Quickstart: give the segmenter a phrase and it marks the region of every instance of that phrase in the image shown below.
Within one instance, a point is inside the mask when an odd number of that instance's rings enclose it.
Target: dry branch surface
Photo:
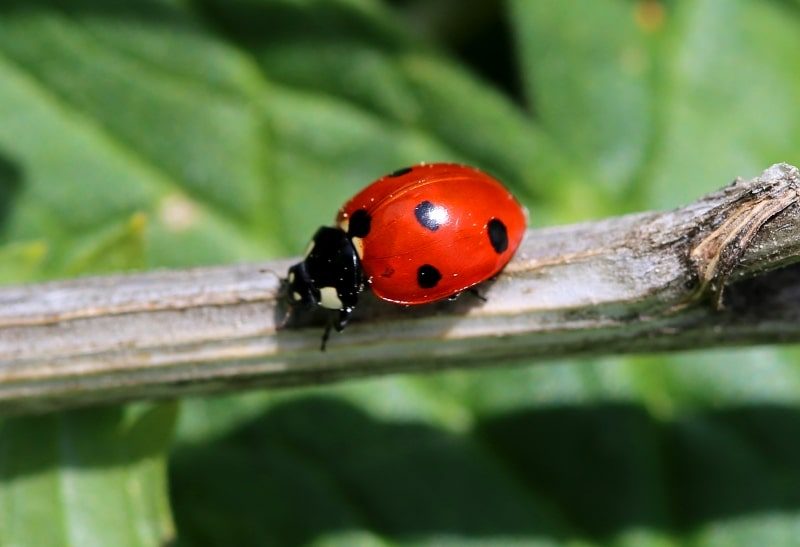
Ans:
[[[572,355],[677,350],[733,344],[739,345],[800,341],[800,264],[800,209],[797,204],[800,173],[796,167],[778,163],[751,181],[738,181],[686,207],[672,211],[637,214],[588,223],[529,231],[517,256],[498,279],[483,290],[488,302],[467,298],[422,308],[403,308],[368,299],[345,334],[332,337],[327,353],[320,352],[318,324],[278,329],[283,313],[279,279],[291,261],[82,279],[0,289],[0,412],[23,412],[261,386],[305,385],[360,376],[491,363],[528,362]]]

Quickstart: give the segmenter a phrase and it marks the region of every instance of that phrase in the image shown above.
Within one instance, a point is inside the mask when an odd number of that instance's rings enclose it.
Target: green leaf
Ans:
[[[69,257],[63,269],[69,275],[74,275],[82,273],[104,273],[137,269],[144,267],[145,261],[145,243],[144,236],[147,220],[146,216],[141,213],[136,213],[120,225],[110,226],[96,234],[92,234],[89,240],[80,242],[74,256]]]
[[[546,131],[585,168],[594,180],[607,186],[618,195],[630,190],[634,177],[646,158],[652,137],[655,98],[654,87],[653,37],[661,23],[657,11],[652,14],[642,7],[648,3],[613,0],[581,0],[565,3],[554,0],[535,1],[511,0],[510,12],[517,41],[523,81],[528,102],[537,113]]]
[[[470,161],[502,176],[520,194],[545,201],[556,199],[563,187],[578,184],[580,177],[566,157],[521,109],[450,60],[419,41],[376,2],[333,0],[303,2],[239,0],[221,3],[214,0],[204,0],[199,4],[216,17],[227,34],[253,54],[264,71],[275,82],[289,87],[291,95],[307,98],[301,109],[277,108],[276,145],[286,142],[304,155],[280,170],[284,188],[315,186],[336,189],[339,201],[388,169],[422,161]],[[316,172],[299,179],[296,171],[310,165],[330,173],[322,185]],[[318,198],[319,203],[331,203],[329,190]],[[287,199],[288,208],[296,207],[305,200]],[[349,175],[347,181],[327,180],[341,173]]]
[[[326,533],[356,529],[373,530],[392,540],[453,531],[484,538],[502,532],[519,536],[560,535],[564,532],[548,520],[549,507],[517,485],[513,474],[496,464],[494,455],[485,451],[480,442],[420,424],[383,424],[348,404],[332,399],[311,397],[280,405],[264,416],[221,441],[177,452],[173,465],[177,518],[192,530],[192,540],[200,543],[252,545],[261,542],[279,544],[304,544]],[[215,465],[242,472],[242,476],[216,475],[197,482],[198,473]],[[255,480],[258,485],[244,494],[232,485]],[[534,544],[553,544],[545,540]]]
[[[677,3],[669,13],[669,33],[662,60],[663,80],[655,130],[659,144],[648,167],[645,193],[656,206],[671,206],[690,201],[700,193],[714,190],[721,181],[756,176],[768,165],[782,161],[800,164],[800,152],[795,144],[800,136],[797,99],[800,94],[800,59],[796,54],[800,47],[797,7],[785,2],[756,2],[745,0],[705,0]]]
[[[47,245],[40,241],[24,242],[11,243],[0,247],[0,283],[8,283],[39,279],[41,275],[42,266],[47,254]]]
[[[418,35],[415,3],[371,0],[118,0],[11,0],[0,4],[0,281],[12,282],[154,267],[179,267],[297,254],[317,226],[331,221],[339,204],[372,178],[418,161],[464,161],[497,173],[527,203],[535,225],[687,202],[737,175],[751,176],[776,160],[800,163],[796,143],[800,134],[800,3],[746,0],[608,0],[487,2],[479,8],[503,23],[473,21],[454,35],[515,59],[518,69],[497,86],[458,57],[459,44],[439,45],[434,24]],[[173,539],[172,513],[183,545],[699,545],[792,545],[800,525],[799,367],[797,350],[759,349],[553,363],[542,366],[398,377],[321,388],[198,399],[184,402],[175,445],[170,444],[175,407],[146,405],[4,420],[0,424],[0,545],[160,545]],[[163,460],[170,446],[170,507],[167,502]],[[522,83],[520,103],[503,91]],[[450,1],[455,26],[464,4]]]
[[[125,409],[86,410],[27,418],[5,418],[0,423],[0,544],[11,547],[32,545],[43,546],[80,545],[85,546],[162,546],[174,536],[166,494],[166,472],[162,454],[168,445],[177,407],[173,404],[132,407]]]

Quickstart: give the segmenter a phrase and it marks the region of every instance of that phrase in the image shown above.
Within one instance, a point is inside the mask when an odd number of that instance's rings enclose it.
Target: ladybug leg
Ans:
[[[322,335],[321,342],[320,351],[324,352],[326,349],[327,343],[329,339],[331,330],[333,325],[333,321],[329,320],[326,325]]]
[[[475,287],[467,289],[467,292],[482,302],[487,302],[487,298],[480,293]]]
[[[351,307],[339,309],[339,315],[337,320],[334,325],[337,331],[340,332],[344,329],[353,313],[354,309]]]
[[[343,331],[353,313],[353,308],[345,308],[338,310],[338,317],[336,317],[332,314],[329,315],[321,342],[321,351],[325,351],[330,336],[331,330],[335,328],[337,332]]]
[[[482,302],[486,302],[487,300],[476,288],[470,288],[464,291],[454,294],[446,299],[451,302],[456,300],[465,292],[469,293],[471,295]]]

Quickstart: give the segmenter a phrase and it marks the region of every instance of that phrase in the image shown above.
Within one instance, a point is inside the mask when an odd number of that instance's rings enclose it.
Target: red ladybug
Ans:
[[[337,214],[337,227],[320,227],[314,236],[303,260],[289,269],[287,283],[290,306],[319,306],[338,312],[325,329],[322,344],[323,351],[331,328],[342,331],[356,307],[359,294],[368,284],[377,297],[397,304],[412,305],[424,304],[452,297],[469,288],[496,275],[508,262],[521,242],[526,225],[527,212],[507,189],[492,177],[472,167],[445,163],[417,165],[398,170],[375,181],[347,202]]]

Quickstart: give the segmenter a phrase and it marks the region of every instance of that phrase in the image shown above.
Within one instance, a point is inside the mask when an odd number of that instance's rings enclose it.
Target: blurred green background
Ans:
[[[751,177],[776,161],[800,162],[800,0],[231,0],[0,0],[0,282],[14,283],[124,270],[223,263],[299,254],[315,227],[331,221],[340,202],[382,173],[419,161],[463,161],[483,167],[506,181],[529,207],[536,226],[681,205],[740,176]],[[216,546],[527,545],[800,545],[800,351],[784,347],[558,362],[540,366],[377,379],[314,389],[268,392],[0,420],[0,546]]]

